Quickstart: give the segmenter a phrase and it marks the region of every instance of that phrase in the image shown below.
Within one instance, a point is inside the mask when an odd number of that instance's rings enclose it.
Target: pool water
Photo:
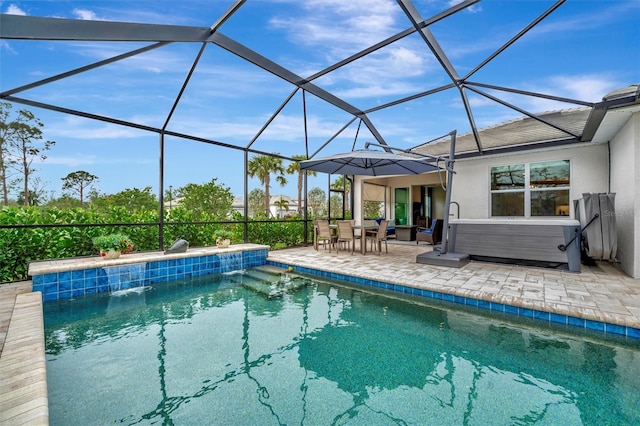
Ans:
[[[263,267],[227,274],[165,283],[110,295],[94,295],[76,299],[44,303],[50,423],[54,425],[158,424],[167,425],[321,425],[344,424],[389,425],[393,424],[440,425],[640,425],[640,343],[590,334],[578,335],[557,327],[542,328],[520,320],[486,315],[401,294],[386,293]]]

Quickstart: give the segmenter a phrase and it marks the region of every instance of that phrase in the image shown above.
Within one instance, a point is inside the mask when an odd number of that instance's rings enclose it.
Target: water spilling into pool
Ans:
[[[594,334],[576,335],[561,327],[535,328],[520,319],[481,316],[457,306],[446,306],[405,295],[383,293],[267,268],[252,268],[231,273],[161,284],[122,296],[119,309],[108,308],[113,297],[102,295],[44,303],[51,424],[288,424],[455,424],[560,424],[565,425],[640,424],[640,377],[640,343],[619,338],[609,339]],[[262,291],[275,284],[289,286],[276,297]]]
[[[116,292],[131,288],[144,286],[146,277],[146,262],[142,262],[140,263],[103,267],[108,279],[109,287],[111,292]]]
[[[243,254],[240,252],[235,252],[233,253],[226,253],[219,256],[220,262],[220,269],[222,273],[230,272],[240,270],[243,268]]]

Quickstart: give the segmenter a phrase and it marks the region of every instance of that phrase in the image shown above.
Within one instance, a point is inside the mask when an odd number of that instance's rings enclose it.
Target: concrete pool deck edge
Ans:
[[[0,358],[0,382],[2,386],[0,390],[0,425],[49,425],[49,420],[44,331],[42,296],[39,292],[27,292],[16,294]]]

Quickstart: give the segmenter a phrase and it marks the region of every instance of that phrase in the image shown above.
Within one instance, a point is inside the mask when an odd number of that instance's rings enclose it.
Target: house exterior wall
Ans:
[[[618,241],[617,258],[625,272],[635,278],[640,278],[640,112],[635,114],[612,139],[609,144],[586,144],[510,154],[478,157],[456,161],[451,202],[459,202],[461,219],[490,219],[490,170],[492,166],[566,159],[571,160],[571,182],[570,197],[572,201],[581,198],[583,193],[616,193],[616,216]],[[427,175],[392,177],[376,180],[376,182],[388,186],[393,194],[393,188],[439,183],[438,175],[434,172]],[[575,217],[573,203],[570,204],[570,218]],[[458,208],[452,207],[451,213],[456,214]],[[362,204],[356,196],[356,207]],[[394,201],[389,198],[389,206]]]
[[[606,143],[596,145],[582,145],[575,147],[567,147],[496,156],[478,157],[457,161],[454,168],[456,172],[453,179],[453,188],[451,200],[460,203],[461,218],[468,219],[490,219],[490,170],[492,166],[568,159],[571,163],[571,179],[570,200],[581,199],[581,194],[589,192],[608,192],[608,149]],[[573,206],[570,206],[570,217],[574,217]]]
[[[616,192],[616,222],[618,234],[618,246],[617,257],[626,273],[635,278],[640,278],[640,144],[640,113],[636,112],[610,142],[611,156],[611,192]]]

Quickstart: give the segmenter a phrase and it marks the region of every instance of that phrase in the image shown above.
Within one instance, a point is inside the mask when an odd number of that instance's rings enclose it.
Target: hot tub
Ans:
[[[566,265],[569,271],[580,272],[580,234],[581,230],[579,221],[570,219],[551,219],[547,220],[537,219],[459,219],[450,221],[449,252],[469,254],[472,259],[484,258],[527,262],[540,262]]]

